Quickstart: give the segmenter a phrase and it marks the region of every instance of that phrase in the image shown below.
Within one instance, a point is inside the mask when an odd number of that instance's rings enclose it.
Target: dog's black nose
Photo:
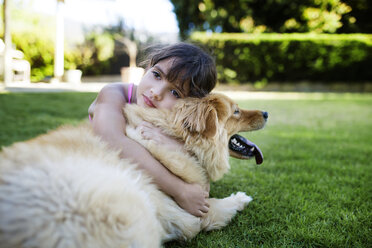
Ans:
[[[264,111],[265,112],[262,112],[263,117],[265,120],[268,119],[268,112]]]

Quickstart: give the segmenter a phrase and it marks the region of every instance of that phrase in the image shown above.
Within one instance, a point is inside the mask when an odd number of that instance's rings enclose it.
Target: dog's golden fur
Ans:
[[[172,199],[157,189],[148,176],[128,160],[119,159],[119,151],[113,150],[91,131],[90,124],[83,124],[76,127],[69,126],[61,128],[26,142],[20,142],[3,149],[0,155],[0,243],[3,247],[158,247],[167,240],[192,238],[200,231],[220,228],[226,225],[236,213],[247,205],[251,198],[240,192],[223,199],[209,199],[210,208],[208,214],[201,219],[191,215],[178,206]],[[212,94],[202,99],[191,99],[180,100],[172,111],[144,108],[133,105],[127,105],[124,110],[127,121],[127,135],[142,144],[163,164],[175,174],[188,182],[198,183],[205,186],[212,180],[219,180],[229,169],[228,156],[228,138],[234,133],[259,129],[264,126],[265,121],[260,111],[240,110],[234,102],[225,96],[217,94]],[[174,151],[156,144],[149,140],[143,140],[135,127],[144,120],[148,121],[161,128],[166,133],[185,142],[185,148],[188,152]]]

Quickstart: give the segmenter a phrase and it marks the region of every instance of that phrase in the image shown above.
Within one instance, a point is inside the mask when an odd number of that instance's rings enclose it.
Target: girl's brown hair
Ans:
[[[164,59],[175,58],[170,69],[165,78],[170,82],[178,84],[181,88],[185,89],[185,85],[190,85],[189,89],[188,96],[195,97],[203,97],[212,91],[216,84],[217,79],[217,75],[215,62],[211,55],[201,48],[195,45],[188,43],[181,42],[165,46],[154,46],[149,48],[148,59],[143,64],[149,69]]]

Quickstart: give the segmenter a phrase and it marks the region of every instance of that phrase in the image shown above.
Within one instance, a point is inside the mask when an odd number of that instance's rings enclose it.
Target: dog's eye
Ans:
[[[239,109],[237,109],[234,111],[234,115],[238,115],[240,113]]]

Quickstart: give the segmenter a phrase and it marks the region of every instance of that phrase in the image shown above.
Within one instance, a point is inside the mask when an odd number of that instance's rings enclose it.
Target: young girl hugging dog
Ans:
[[[94,132],[100,136],[113,148],[120,149],[122,158],[130,158],[151,176],[159,189],[170,196],[184,209],[195,216],[201,217],[210,210],[206,200],[209,196],[209,192],[203,190],[199,184],[188,184],[173,174],[159,162],[142,146],[129,138],[125,134],[126,121],[123,115],[123,108],[127,104],[137,104],[144,107],[171,109],[178,99],[189,97],[202,97],[209,93],[215,87],[217,78],[215,62],[211,56],[199,47],[188,43],[178,43],[153,49],[145,62],[146,71],[139,84],[115,83],[109,84],[103,88],[89,108],[89,113],[92,123]],[[170,149],[184,146],[179,141],[165,135],[160,130],[149,123],[144,122],[139,127],[143,138],[151,139],[160,144],[169,145]]]

